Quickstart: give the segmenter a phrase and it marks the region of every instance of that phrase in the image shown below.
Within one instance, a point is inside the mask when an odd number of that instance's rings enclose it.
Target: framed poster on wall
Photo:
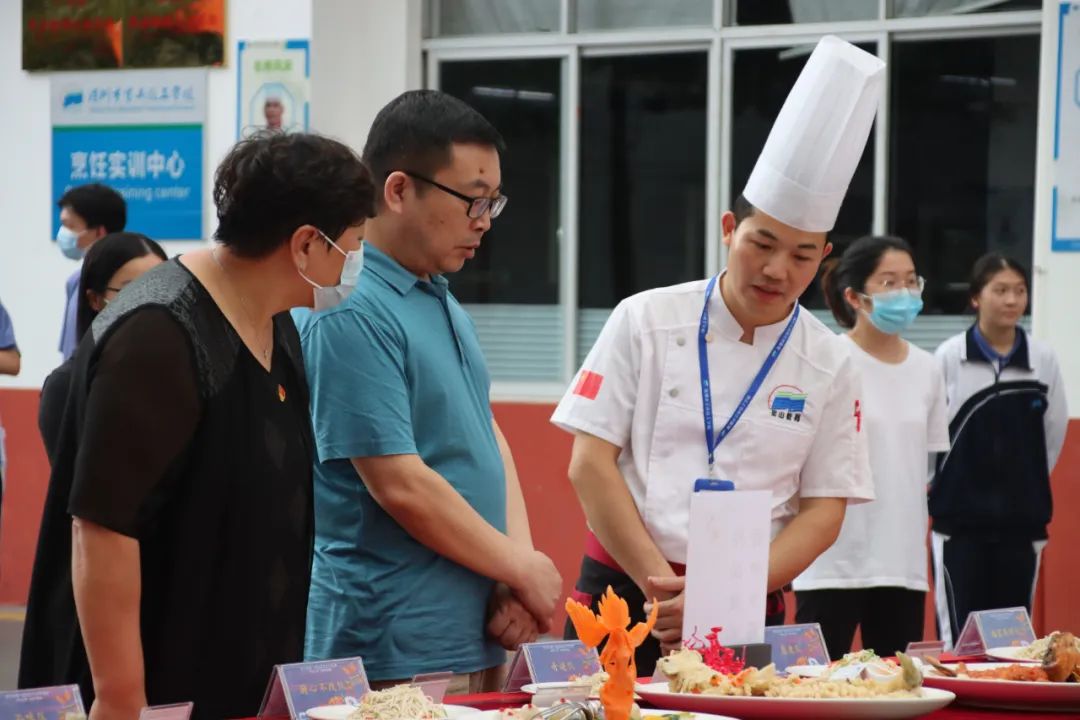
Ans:
[[[262,129],[280,130],[287,132],[307,131],[309,127],[310,61],[310,45],[308,40],[283,40],[279,41],[239,41],[237,56],[237,139]]]
[[[23,0],[22,69],[27,70],[96,70],[130,68],[172,68],[222,65],[224,58],[226,0]]]

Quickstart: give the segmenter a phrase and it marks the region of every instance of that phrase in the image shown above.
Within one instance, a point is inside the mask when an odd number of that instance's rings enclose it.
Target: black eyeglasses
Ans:
[[[468,203],[466,211],[467,216],[472,219],[478,219],[486,212],[490,212],[490,218],[495,219],[501,214],[508,201],[508,197],[500,194],[496,197],[488,197],[484,196],[474,197],[466,195],[422,175],[408,171],[401,171],[410,177],[427,183],[447,193]]]

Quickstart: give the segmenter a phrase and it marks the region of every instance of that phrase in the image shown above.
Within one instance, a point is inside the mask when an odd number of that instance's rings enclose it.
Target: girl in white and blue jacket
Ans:
[[[1018,324],[1028,305],[1029,275],[1016,260],[992,253],[975,262],[969,293],[977,320],[968,330],[945,341],[935,352],[946,379],[951,450],[938,456],[929,494],[938,620],[942,639],[950,646],[955,644],[970,611],[1025,606],[1030,611],[1041,553],[1047,542],[1047,528],[1052,512],[1050,475],[1062,450],[1068,419],[1062,376],[1055,355],[1048,346],[1030,337]]]

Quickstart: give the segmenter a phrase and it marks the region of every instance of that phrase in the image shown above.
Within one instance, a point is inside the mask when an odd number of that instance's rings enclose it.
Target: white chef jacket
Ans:
[[[621,447],[618,465],[650,535],[669,562],[686,563],[690,501],[695,479],[708,476],[698,349],[699,325],[708,279],[643,292],[621,302],[610,317],[574,381],[553,414],[551,422],[568,431],[588,433]],[[737,490],[771,490],[773,538],[797,512],[800,497],[843,497],[853,501],[873,500],[874,495],[861,416],[861,382],[846,343],[803,308],[788,342],[740,420],[715,452],[716,477],[734,481]],[[756,329],[752,346],[740,342],[743,330],[731,314],[717,286],[709,301],[710,322],[707,343],[715,430],[725,426],[790,319]],[[805,400],[801,412],[791,412],[800,399]]]

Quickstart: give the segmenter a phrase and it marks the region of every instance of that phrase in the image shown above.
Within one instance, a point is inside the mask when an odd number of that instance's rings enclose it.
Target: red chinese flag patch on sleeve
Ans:
[[[574,395],[578,395],[590,400],[594,400],[597,396],[603,381],[603,376],[597,373],[586,370],[582,370],[577,383],[573,391]]]

